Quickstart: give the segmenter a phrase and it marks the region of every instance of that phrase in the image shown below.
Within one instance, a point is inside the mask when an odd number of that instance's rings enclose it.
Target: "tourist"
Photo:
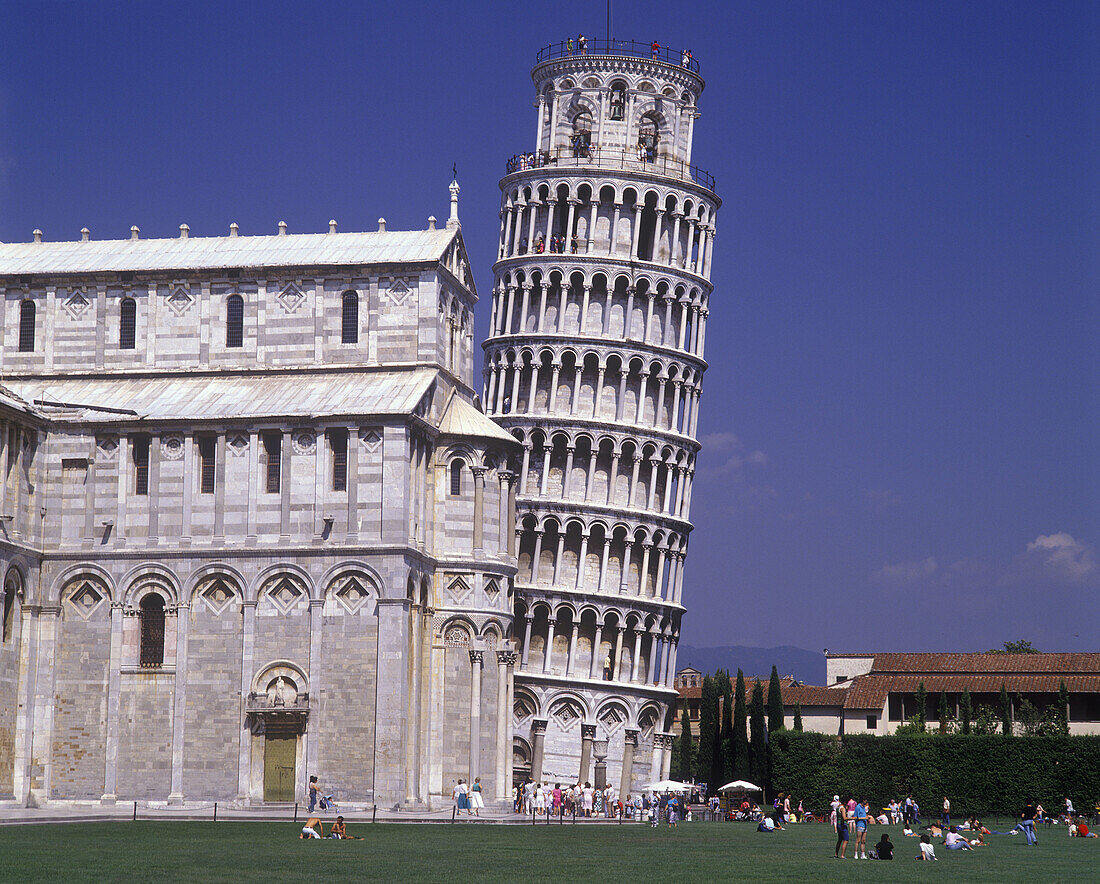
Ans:
[[[567,53],[572,56],[573,50],[574,42],[571,36],[566,41],[567,49]]]
[[[1091,838],[1098,838],[1097,833],[1091,832],[1087,824],[1084,819],[1078,819],[1070,825],[1070,837]]]
[[[661,46],[657,41],[653,41],[651,45],[651,50],[652,58],[655,59],[659,58]]]
[[[319,784],[317,776],[310,776],[308,787],[308,812],[312,813],[316,806],[317,802],[321,796],[321,787]]]
[[[301,840],[318,839],[323,838],[320,831],[321,823],[320,817],[310,817],[305,825],[302,829],[299,837]]]
[[[544,236],[541,232],[537,238],[535,244],[535,252],[540,254],[544,252],[545,248],[545,241]]]
[[[1028,803],[1025,807],[1020,816],[1020,823],[1018,827],[1024,832],[1026,839],[1026,844],[1030,846],[1037,846],[1037,838],[1035,832],[1034,822],[1037,815],[1037,809],[1034,804]]]
[[[871,856],[873,859],[886,860],[892,860],[893,846],[889,839],[889,835],[884,832],[879,840],[871,850]]]
[[[587,38],[584,34],[579,34],[577,40],[578,48],[581,55],[587,55]]]
[[[972,850],[973,848],[966,838],[958,834],[956,826],[951,826],[944,837],[945,845],[946,849],[959,850]]]
[[[472,810],[476,816],[480,816],[480,809],[484,807],[484,803],[482,795],[482,787],[480,781],[480,777],[475,777],[474,784],[470,787],[469,796]]]
[[[904,820],[906,824],[912,824],[912,811],[913,803],[912,796],[910,795],[905,799],[904,806]]]
[[[867,859],[866,848],[866,838],[868,822],[868,811],[866,799],[862,799],[856,803],[854,812],[856,831],[856,840],[854,858],[859,859]]]
[[[847,822],[847,811],[845,805],[837,799],[836,814],[836,822],[837,840],[834,854],[836,858],[846,858],[845,855],[849,839],[849,834]]]
[[[669,828],[676,828],[678,823],[679,801],[675,794],[669,796],[667,805],[668,815],[668,822]]]
[[[937,860],[931,840],[927,834],[920,835],[920,853],[916,859],[926,861]]]
[[[830,820],[835,832],[838,830],[838,826],[839,814],[838,810],[840,805],[840,800],[838,795],[834,795],[830,805],[831,811],[830,816]]]
[[[945,829],[950,827],[950,801],[945,795],[943,800],[941,820],[942,826]]]
[[[578,236],[575,232],[571,237],[570,244],[571,253],[575,254],[578,252],[579,244]]]

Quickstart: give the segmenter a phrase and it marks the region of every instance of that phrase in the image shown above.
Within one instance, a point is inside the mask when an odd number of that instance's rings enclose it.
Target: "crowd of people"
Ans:
[[[690,819],[691,805],[688,797],[671,792],[641,791],[621,798],[613,784],[602,789],[596,788],[588,781],[582,784],[538,783],[529,780],[520,787],[514,787],[512,791],[513,809],[515,813],[538,818],[599,818],[615,820],[649,821],[654,827],[663,822],[674,828],[680,820]]]

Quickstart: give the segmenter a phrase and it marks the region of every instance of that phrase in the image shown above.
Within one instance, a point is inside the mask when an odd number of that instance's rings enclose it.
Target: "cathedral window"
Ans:
[[[120,328],[119,349],[136,349],[136,304],[133,298],[124,298],[120,306]]]
[[[343,428],[334,428],[327,431],[332,455],[332,491],[347,491],[347,480],[348,430]]]
[[[146,435],[140,435],[132,438],[131,443],[134,474],[134,495],[143,496],[148,495],[149,479],[149,463],[150,437]]]
[[[282,435],[278,432],[268,432],[263,434],[263,445],[265,457],[266,473],[265,489],[267,493],[279,493],[281,488],[281,449]]]
[[[450,496],[460,496],[462,493],[462,481],[463,461],[460,459],[454,459],[450,465]]]
[[[35,348],[35,338],[36,310],[34,302],[30,300],[24,300],[20,307],[20,320],[18,348],[19,352],[33,352]]]
[[[199,451],[200,469],[200,494],[213,494],[215,490],[216,441],[214,437],[201,437],[196,440]]]
[[[164,658],[165,610],[164,599],[154,591],[142,598],[139,607],[141,629],[140,644],[140,665],[144,668],[162,667]]]
[[[226,348],[239,348],[243,346],[243,325],[244,303],[243,298],[239,295],[233,294],[226,300]]]
[[[349,344],[358,343],[359,335],[359,299],[356,291],[345,291],[342,297],[342,343]]]
[[[2,633],[2,640],[5,644],[12,640],[13,631],[15,590],[10,583],[5,588],[3,594],[3,610]]]

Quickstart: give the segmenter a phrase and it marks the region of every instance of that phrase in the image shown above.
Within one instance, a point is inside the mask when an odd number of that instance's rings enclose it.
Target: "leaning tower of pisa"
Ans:
[[[622,41],[588,41],[588,45],[556,44],[540,51],[532,72],[537,102],[536,140],[509,160],[502,182],[501,225],[490,334],[486,342],[485,411],[524,444],[518,475],[514,637],[520,649],[513,711],[514,777],[538,781],[612,783],[624,795],[669,774],[674,673],[681,617],[696,439],[717,199],[713,178],[691,164],[693,132],[704,82],[691,54]]]

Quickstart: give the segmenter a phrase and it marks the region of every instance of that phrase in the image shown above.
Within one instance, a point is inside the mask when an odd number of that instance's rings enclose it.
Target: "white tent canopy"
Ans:
[[[718,792],[762,792],[761,788],[745,780],[737,780],[720,787]]]
[[[694,787],[690,784],[668,780],[664,780],[654,783],[643,785],[642,789],[646,791],[667,792],[685,792],[689,791]]]

